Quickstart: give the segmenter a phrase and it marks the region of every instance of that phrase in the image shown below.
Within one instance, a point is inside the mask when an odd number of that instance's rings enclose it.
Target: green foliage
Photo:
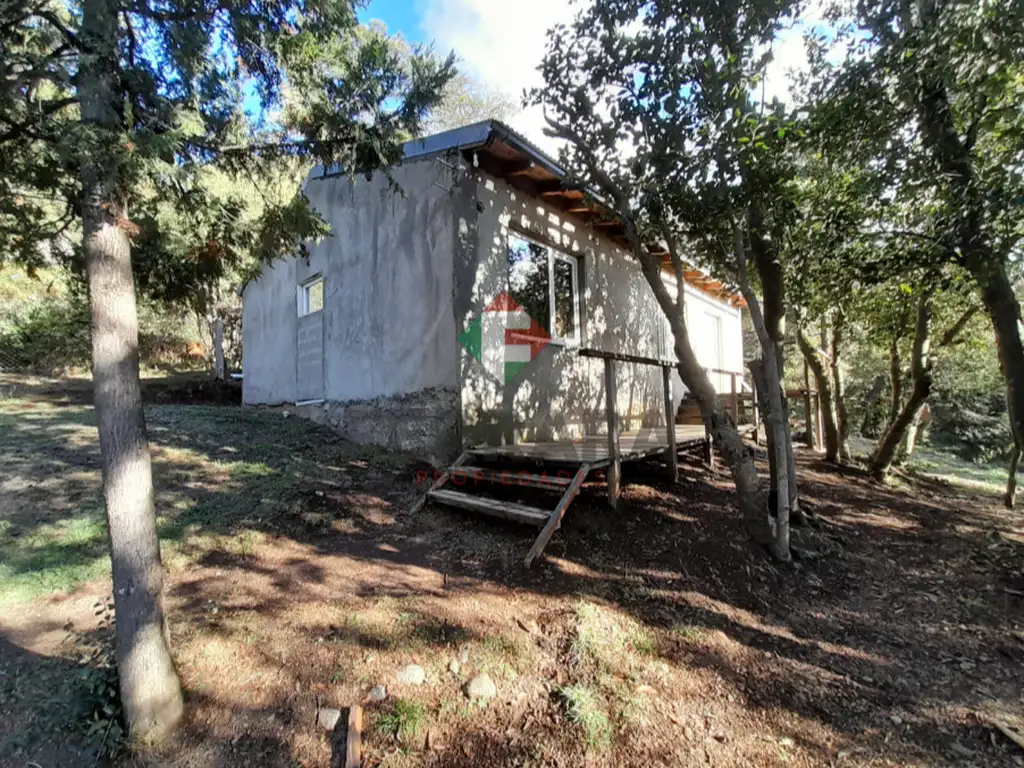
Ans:
[[[583,684],[561,687],[559,692],[565,704],[568,721],[581,726],[588,748],[601,752],[610,747],[613,734],[612,727],[601,698],[591,687]]]
[[[392,711],[380,714],[376,720],[375,727],[378,733],[387,738],[392,738],[402,741],[407,741],[415,736],[420,730],[426,720],[426,711],[424,706],[421,702],[402,699],[397,699],[394,704]]]
[[[114,759],[126,749],[128,741],[119,694],[119,682],[114,651],[114,601],[109,598],[95,603],[94,612],[100,619],[97,629],[89,636],[79,638],[78,648],[80,655],[74,698],[74,720],[88,751],[97,763],[104,759]]]
[[[400,157],[401,142],[415,134],[454,72],[452,56],[440,60],[428,49],[412,49],[378,29],[359,26],[353,0],[196,2],[173,8],[151,0],[116,7],[118,25],[99,34],[102,2],[76,10],[57,0],[29,5],[8,3],[0,7],[0,68],[8,85],[0,96],[0,256],[36,270],[58,261],[83,274],[81,246],[81,171],[101,169],[114,183],[108,194],[129,212],[118,225],[131,236],[137,288],[151,298],[214,316],[229,301],[231,284],[243,281],[260,263],[298,252],[302,242],[326,235],[325,224],[295,192],[299,181],[315,162],[354,174],[388,166]],[[82,122],[77,99],[108,66],[116,104],[123,104],[115,125]],[[258,109],[242,108],[247,91],[256,95]],[[112,50],[112,61],[92,51]]]

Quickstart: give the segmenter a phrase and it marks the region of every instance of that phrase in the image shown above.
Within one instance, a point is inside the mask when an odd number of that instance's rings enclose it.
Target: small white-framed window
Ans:
[[[512,231],[507,242],[508,293],[550,336],[552,340],[568,345],[580,344],[579,259]]]
[[[298,291],[298,316],[302,317],[322,310],[324,305],[324,280],[322,276],[317,276],[306,281],[299,286]]]

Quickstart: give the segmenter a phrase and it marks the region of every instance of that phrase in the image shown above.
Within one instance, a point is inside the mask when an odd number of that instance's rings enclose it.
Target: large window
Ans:
[[[324,281],[322,277],[318,276],[305,282],[299,286],[298,295],[298,314],[300,317],[322,310],[324,305]]]
[[[580,343],[578,292],[578,259],[519,235],[509,234],[507,254],[509,274],[509,294],[554,340],[572,344]]]

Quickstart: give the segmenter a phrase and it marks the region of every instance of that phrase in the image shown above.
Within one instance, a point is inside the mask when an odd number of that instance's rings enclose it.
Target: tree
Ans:
[[[464,126],[487,119],[508,120],[522,108],[519,100],[498,89],[492,88],[464,73],[458,73],[446,84],[440,103],[431,110],[424,123],[424,134],[431,134]]]
[[[609,204],[625,224],[629,246],[672,329],[681,378],[701,408],[702,416],[733,474],[742,510],[757,537],[770,538],[774,556],[789,560],[789,512],[796,485],[786,405],[781,379],[786,297],[777,236],[789,213],[787,185],[792,176],[783,152],[792,124],[779,104],[756,103],[752,97],[770,59],[767,49],[794,6],[787,2],[748,0],[737,2],[646,2],[642,0],[598,0],[579,14],[573,24],[552,29],[542,69],[546,86],[531,93],[531,101],[544,107],[550,133],[569,143],[562,159],[582,189],[591,190]],[[746,299],[763,354],[755,373],[768,427],[774,519],[768,518],[752,457],[720,404],[690,345],[683,307],[684,261],[699,257],[716,273],[736,281]],[[764,304],[753,289],[760,286]]]
[[[842,138],[856,142],[855,132],[886,136],[888,147],[879,162],[894,163],[894,146],[902,151],[897,163],[902,182],[937,208],[937,234],[910,232],[911,237],[931,238],[936,245],[934,267],[953,260],[970,274],[993,328],[1005,378],[1011,425],[1018,444],[1024,437],[1024,353],[1019,326],[1020,308],[1013,288],[1012,269],[1019,259],[1024,223],[1018,212],[1024,189],[1024,115],[1018,107],[1024,98],[1024,8],[1012,0],[985,2],[921,0],[871,1],[855,5],[855,27],[848,36],[849,54],[828,81],[829,98],[838,112],[860,115],[857,126],[848,120]]]
[[[196,179],[211,164],[233,174],[277,158],[298,157],[339,165],[353,174],[385,166],[401,158],[400,140],[415,133],[452,73],[452,58],[441,62],[425,51],[404,62],[385,36],[359,29],[351,0],[247,2],[243,0],[197,0],[171,5],[155,0],[84,0],[76,10],[55,0],[0,5],[0,48],[6,88],[0,95],[0,149],[5,165],[2,244],[29,265],[45,259],[40,244],[81,218],[81,249],[88,281],[92,329],[92,365],[112,565],[116,619],[116,653],[124,715],[135,739],[157,739],[174,727],[182,711],[182,693],[169,651],[148,442],[140,394],[132,240],[166,234],[158,224],[145,232],[133,215],[157,202],[195,213],[202,186]],[[324,234],[324,225],[300,198],[268,211],[254,232],[262,259],[293,252],[305,238]],[[256,94],[263,114],[280,114],[281,124],[253,140],[253,125],[241,107],[246,90]],[[247,236],[226,221],[216,239],[204,244],[203,259],[219,260]],[[297,95],[296,110],[281,110],[284,79]],[[182,244],[164,236],[162,246],[181,255]],[[60,216],[51,224],[45,207],[58,207]],[[9,223],[26,222],[26,230],[18,234]]]

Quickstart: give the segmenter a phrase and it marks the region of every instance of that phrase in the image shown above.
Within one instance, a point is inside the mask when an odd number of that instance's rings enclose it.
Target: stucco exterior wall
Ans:
[[[454,217],[451,171],[439,162],[427,160],[396,167],[392,174],[401,191],[391,189],[383,173],[370,178],[309,178],[303,188],[311,203],[330,225],[332,234],[322,242],[308,245],[308,258],[293,258],[274,265],[246,287],[243,297],[243,401],[248,404],[291,404],[302,395],[321,390],[325,420],[360,442],[440,456],[449,454],[458,443],[458,364],[455,322],[452,308]],[[319,274],[324,280],[324,310],[297,320],[297,286]],[[309,350],[318,341],[322,347],[321,383],[310,380],[319,372]],[[295,350],[301,346],[305,354],[297,361]]]
[[[465,207],[459,216],[460,233],[476,248],[466,248],[457,259],[455,313],[460,329],[465,327],[499,294],[507,288],[506,242],[511,231],[541,240],[579,258],[581,341],[583,347],[661,358],[671,353],[662,314],[634,259],[591,228],[485,174],[475,172],[467,182],[479,205]],[[603,361],[578,356],[576,348],[552,342],[508,386],[496,381],[466,350],[460,350],[464,442],[470,444],[552,439],[599,433],[605,429]],[[618,411],[623,430],[664,425],[663,389],[660,368],[618,363]],[[682,387],[676,386],[676,405],[682,397]]]

